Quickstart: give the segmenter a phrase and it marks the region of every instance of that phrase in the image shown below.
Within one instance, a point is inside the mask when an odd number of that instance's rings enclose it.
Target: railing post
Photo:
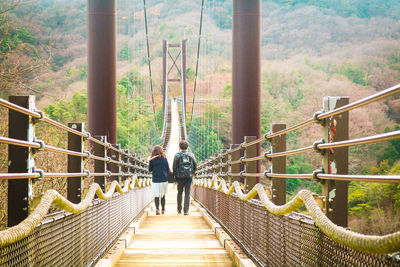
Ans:
[[[322,182],[322,193],[325,198],[325,208],[327,217],[336,224],[343,227],[347,227],[348,223],[348,181],[327,181]],[[324,123],[324,138],[325,142],[334,142],[348,140],[349,136],[349,117],[348,112],[346,112],[326,119]],[[344,147],[325,151],[324,156],[324,169],[325,173],[334,174],[348,174],[348,147]],[[335,109],[348,104],[349,102],[349,97],[325,97],[323,100],[323,108],[324,112]]]
[[[137,163],[136,165],[135,154],[131,154],[131,157],[129,158],[129,162],[131,165],[131,166],[129,170],[130,173],[135,174],[137,173],[136,169]]]
[[[110,163],[109,169],[111,172],[112,173],[120,173],[120,164]],[[112,160],[119,161],[120,159],[120,153],[112,149],[110,151],[110,156]],[[111,176],[111,181],[116,181],[121,182],[121,178],[118,174],[118,176]],[[112,144],[113,147],[119,149],[120,149],[120,145],[118,144]]]
[[[286,179],[276,178],[272,178],[272,201],[277,205],[282,205],[286,203]],[[283,134],[276,137],[272,138],[271,143],[271,152],[274,153],[286,151],[286,134]],[[272,158],[272,173],[286,173],[286,157]],[[271,124],[271,132],[274,133],[284,129],[286,129],[286,124]]]
[[[125,175],[129,172],[129,167],[128,167],[124,165],[124,166],[121,167],[121,172],[125,174],[124,175],[121,180],[123,183],[127,178],[128,176]],[[129,164],[129,158],[126,154],[122,154],[121,157],[123,163],[128,164]],[[128,150],[126,149],[123,150],[124,153],[128,153]]]
[[[29,205],[32,195],[32,179],[17,179],[15,180],[8,180],[8,227],[10,227],[18,224],[28,216],[29,212]],[[8,169],[8,173],[33,173],[34,161],[31,148],[9,145],[8,148],[8,160],[9,164]],[[9,130],[8,137],[26,141],[33,142],[34,136],[34,128],[33,119],[29,116],[23,114],[9,109]],[[35,96],[10,96],[8,101],[30,110],[35,110]]]
[[[104,146],[97,143],[93,142],[93,154],[96,156],[104,158],[107,156],[107,148]],[[106,173],[107,168],[107,164],[105,161],[95,160],[94,163],[94,172],[97,173]],[[107,179],[106,176],[97,176],[93,179],[95,183],[99,184],[102,191],[105,192],[105,187]],[[104,143],[107,143],[107,137],[105,136],[96,136],[93,138],[95,138],[99,140]]]
[[[246,177],[245,180],[245,186],[246,192],[248,192],[256,185],[258,181],[258,177]],[[244,152],[245,158],[249,158],[256,157],[257,155],[257,146],[255,145],[251,145],[253,146],[246,147]],[[245,165],[245,169],[246,173],[257,173],[257,161],[253,161],[251,162],[246,162]],[[257,137],[255,136],[245,136],[245,143],[248,143],[257,139]]]
[[[236,164],[231,164],[231,173],[240,173],[241,169],[240,163]],[[240,159],[240,150],[238,150],[231,153],[231,161],[236,161]],[[240,177],[236,176],[231,176],[232,182],[236,181],[240,181]],[[231,144],[230,147],[231,150],[238,147],[240,145],[238,144]]]
[[[73,203],[80,203],[81,199],[82,191],[82,176],[80,177],[68,177],[67,184],[67,199]],[[70,132],[68,132],[68,150],[70,150],[79,152],[83,153],[83,137]],[[68,155],[68,173],[83,173],[83,158],[76,156]],[[84,127],[84,123],[68,123],[69,127],[83,133]]]
[[[230,183],[230,179],[226,175],[228,172],[228,167],[225,165],[227,161],[228,157],[228,155],[226,153],[226,149],[224,149],[222,150],[220,156],[221,154],[221,174],[225,175],[223,176],[227,183]]]

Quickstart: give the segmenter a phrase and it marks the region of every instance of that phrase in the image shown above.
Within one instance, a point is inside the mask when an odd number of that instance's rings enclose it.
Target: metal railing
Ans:
[[[310,119],[288,128],[283,124],[272,125],[272,131],[259,138],[253,137],[245,137],[244,143],[231,145],[230,149],[225,150],[199,165],[195,181],[194,197],[204,205],[216,218],[245,248],[252,257],[262,265],[302,265],[313,266],[320,265],[329,266],[347,264],[385,266],[398,266],[400,258],[396,252],[400,251],[400,232],[380,237],[359,234],[345,229],[348,220],[347,193],[349,181],[358,181],[384,183],[400,183],[400,175],[348,175],[348,148],[352,146],[376,143],[400,138],[400,130],[349,140],[348,119],[349,111],[390,96],[400,93],[400,84],[349,104],[348,97],[324,97],[322,111],[316,112]],[[286,134],[305,127],[315,123],[321,126],[323,134],[321,139],[308,146],[292,150],[286,150]],[[322,165],[311,173],[286,174],[286,157],[311,152],[317,153],[322,159]],[[290,202],[286,203],[286,179],[313,179],[322,185],[322,196],[317,196],[307,190],[300,191]],[[262,172],[257,168],[257,162],[266,159],[271,166],[269,170]],[[264,142],[269,142],[271,150],[261,154],[257,147]],[[309,216],[291,212],[303,205],[306,206]],[[259,182],[261,177],[267,178],[272,184],[270,188],[263,188]],[[273,214],[289,214],[279,218]],[[258,194],[259,200],[250,200]],[[321,252],[328,247],[328,253]],[[213,177],[213,182],[207,182]]]
[[[36,110],[33,96],[10,97],[10,101],[0,99],[0,106],[9,109],[9,137],[0,136],[0,143],[8,145],[8,173],[0,172],[0,180],[8,180],[8,228],[0,232],[0,266],[35,266],[52,265],[75,266],[92,265],[113,243],[118,237],[152,200],[149,184],[151,176],[148,170],[148,162],[116,145],[108,143],[105,136],[92,136],[84,130],[84,123],[71,123],[67,126],[47,117],[44,112]],[[44,123],[68,133],[68,148],[49,145],[35,137],[35,128]],[[68,172],[51,172],[45,171],[35,164],[35,158],[43,151],[66,155],[69,161],[64,163]],[[45,178],[66,178],[66,197],[53,189],[45,192],[36,206],[32,189],[36,183]],[[84,191],[83,180],[91,176],[95,181]],[[51,205],[55,205],[60,211],[48,215]]]

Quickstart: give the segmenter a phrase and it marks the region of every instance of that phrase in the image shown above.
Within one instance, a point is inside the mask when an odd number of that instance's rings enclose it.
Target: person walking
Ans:
[[[152,150],[151,156],[149,159],[149,171],[152,172],[152,189],[154,197],[155,197],[156,215],[160,215],[159,204],[161,197],[161,209],[162,207],[161,213],[164,214],[165,212],[165,196],[168,190],[168,175],[170,171],[169,165],[164,152],[161,146],[155,145]]]
[[[183,206],[184,215],[188,215],[189,210],[190,194],[190,190],[193,176],[196,170],[197,166],[196,160],[194,155],[186,150],[190,144],[185,140],[181,140],[179,144],[180,151],[175,155],[173,163],[173,173],[177,183],[177,187],[178,191],[177,196],[177,210],[179,214],[182,212],[182,198],[183,190],[185,191],[184,202],[184,208]]]

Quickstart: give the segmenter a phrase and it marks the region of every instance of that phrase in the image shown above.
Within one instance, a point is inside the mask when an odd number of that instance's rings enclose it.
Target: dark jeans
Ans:
[[[162,210],[165,210],[165,197],[164,195],[161,199],[161,202]],[[156,210],[159,210],[159,197],[155,197],[155,202]]]
[[[179,212],[182,210],[182,199],[183,189],[185,189],[184,208],[184,213],[186,213],[189,211],[190,193],[191,186],[192,180],[189,178],[178,179],[180,178],[177,179],[178,184],[177,189],[178,187],[177,202],[177,208]]]

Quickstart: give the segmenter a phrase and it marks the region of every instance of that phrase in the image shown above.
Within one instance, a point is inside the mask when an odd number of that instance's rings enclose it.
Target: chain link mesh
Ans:
[[[211,189],[198,186],[193,186],[193,197],[203,205],[219,222],[224,228],[248,253],[260,266],[383,266],[395,266],[400,267],[400,263],[385,255],[361,252],[349,248],[337,243],[329,238],[320,231],[309,216],[294,212],[284,216],[279,216],[269,213],[259,201],[254,200],[243,202],[234,195],[227,195],[221,192]]]
[[[27,237],[22,240],[11,245],[0,249],[0,266],[92,266],[97,260],[114,242],[118,237],[152,200],[151,186],[140,189],[136,188],[122,195],[117,193],[108,201],[94,200],[92,205],[86,210],[80,214],[68,214],[64,212],[47,216],[39,226]]]

